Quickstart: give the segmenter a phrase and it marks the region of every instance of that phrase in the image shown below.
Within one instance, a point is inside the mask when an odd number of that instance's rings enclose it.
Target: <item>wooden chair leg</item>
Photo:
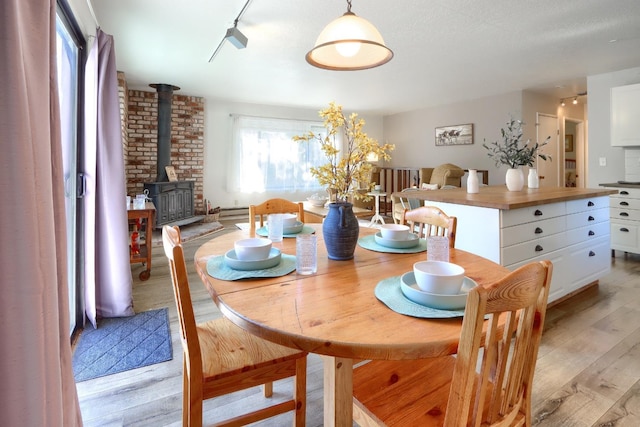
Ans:
[[[264,397],[268,398],[273,396],[273,382],[269,382],[264,384],[263,385],[263,389]]]
[[[294,394],[293,398],[296,403],[296,408],[294,414],[294,426],[299,427],[304,427],[306,422],[306,393],[307,389],[306,385],[307,358],[298,358],[296,362],[296,372],[294,388]]]

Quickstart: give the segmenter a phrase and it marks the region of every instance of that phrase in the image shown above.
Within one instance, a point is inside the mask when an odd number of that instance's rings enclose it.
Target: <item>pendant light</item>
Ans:
[[[340,70],[347,71],[369,69],[385,64],[393,58],[393,52],[385,46],[383,38],[375,27],[368,21],[355,15],[351,10],[351,0],[347,0],[348,7],[346,13],[339,18],[329,23],[319,35],[314,48],[306,54],[306,61],[315,67],[331,70]]]

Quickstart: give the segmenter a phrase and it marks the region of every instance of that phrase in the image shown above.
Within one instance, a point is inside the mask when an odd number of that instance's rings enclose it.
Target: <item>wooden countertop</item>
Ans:
[[[478,194],[468,194],[465,188],[438,190],[420,190],[409,192],[395,192],[392,196],[430,201],[508,210],[540,205],[544,204],[617,194],[617,190],[609,189],[551,187],[532,189],[525,187],[522,191],[516,192],[508,191],[505,185],[481,186]]]
[[[625,188],[640,188],[640,184],[628,183],[603,183],[605,184],[600,184],[601,187],[606,187]]]

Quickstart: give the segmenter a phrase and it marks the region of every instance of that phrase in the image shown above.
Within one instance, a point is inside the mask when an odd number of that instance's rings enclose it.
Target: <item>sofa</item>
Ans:
[[[461,187],[461,178],[465,175],[465,170],[453,164],[448,163],[442,164],[434,168],[423,168],[419,169],[420,187],[424,184],[431,185],[437,185],[437,188],[442,188],[445,186],[450,186]]]
[[[401,198],[396,196],[391,196],[392,208],[392,217],[395,223],[401,223],[402,214],[405,209],[413,209],[419,206],[420,202],[410,198],[410,191],[421,190],[419,189],[431,190],[456,187],[461,187],[461,180],[466,172],[461,168],[450,163],[446,163],[433,168],[419,168],[419,176],[420,186],[401,190],[408,193],[406,197]]]

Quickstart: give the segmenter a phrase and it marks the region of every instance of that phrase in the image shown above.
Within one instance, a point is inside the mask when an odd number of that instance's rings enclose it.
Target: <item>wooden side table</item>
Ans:
[[[141,263],[146,266],[146,270],[142,271],[139,275],[140,280],[144,281],[148,280],[150,276],[152,253],[152,232],[154,224],[154,218],[156,210],[153,202],[146,201],[144,209],[134,209],[131,205],[127,209],[129,225],[133,224],[140,218],[140,229],[138,230],[140,237],[139,251],[135,254],[131,246],[131,240],[129,246],[130,260],[130,264]]]

